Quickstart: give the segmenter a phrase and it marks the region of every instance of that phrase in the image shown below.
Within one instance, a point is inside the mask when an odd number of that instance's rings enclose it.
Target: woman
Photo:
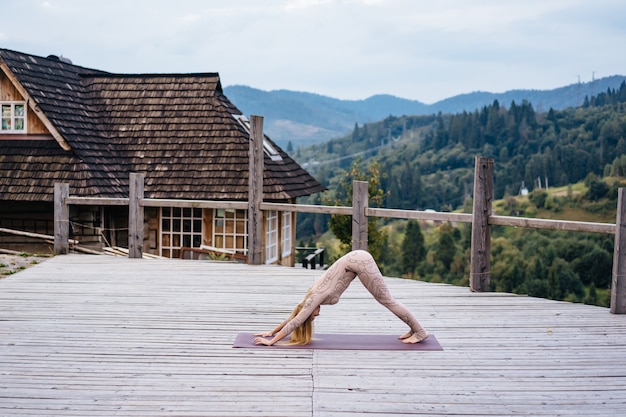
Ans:
[[[313,331],[313,321],[320,311],[320,304],[336,304],[343,293],[357,275],[363,284],[376,300],[386,307],[410,327],[410,331],[398,338],[404,343],[418,343],[426,339],[429,334],[419,323],[408,309],[391,295],[384,281],[381,273],[374,259],[367,251],[357,250],[349,253],[338,260],[311,286],[301,303],[296,306],[290,317],[270,332],[255,334],[254,343],[271,346],[291,333],[290,344],[306,345],[311,342]]]

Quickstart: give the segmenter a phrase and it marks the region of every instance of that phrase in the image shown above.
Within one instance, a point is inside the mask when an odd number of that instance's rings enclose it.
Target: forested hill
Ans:
[[[417,115],[448,113],[471,112],[497,100],[502,104],[507,106],[513,101],[520,103],[524,100],[530,101],[537,111],[557,110],[581,105],[585,97],[591,97],[612,88],[618,88],[625,76],[612,76],[585,83],[577,83],[552,90],[513,90],[502,93],[474,92],[453,97],[431,104],[385,95],[378,95],[362,100],[341,100],[316,94],[284,90],[264,91],[244,86],[229,86],[224,88],[225,95],[246,115],[254,114],[264,116],[266,133],[284,149],[288,148],[290,141],[292,149],[340,137],[351,131],[356,123],[361,124],[379,121],[388,116]]]
[[[593,173],[600,177],[605,174],[626,175],[626,80],[619,87],[586,99],[583,107],[558,110],[538,111],[532,103],[526,101],[503,104],[497,100],[475,111],[423,116],[388,117],[381,122],[356,125],[351,134],[316,145],[294,151],[293,156],[331,190],[339,175],[357,158],[362,159],[365,166],[375,160],[380,164],[380,172],[386,174],[381,186],[390,193],[384,206],[390,208],[451,210],[460,207],[472,191],[474,160],[476,154],[495,158],[495,198],[517,194],[523,185],[531,190],[539,184],[557,186],[575,183]]]

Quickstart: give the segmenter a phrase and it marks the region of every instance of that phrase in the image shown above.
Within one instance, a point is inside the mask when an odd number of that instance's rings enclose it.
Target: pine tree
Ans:
[[[402,260],[402,273],[406,273],[412,275],[420,262],[422,262],[426,253],[424,242],[424,238],[419,223],[414,220],[409,220],[407,226],[405,236],[402,242],[401,248]]]

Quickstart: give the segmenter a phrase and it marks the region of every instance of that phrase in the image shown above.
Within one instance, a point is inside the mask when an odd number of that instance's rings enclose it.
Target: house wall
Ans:
[[[43,239],[4,233],[0,233],[0,248],[24,252],[49,254],[53,253],[54,220],[53,203],[35,202],[12,202],[0,202],[0,228],[4,228],[24,232],[36,233],[49,236],[53,239]],[[70,238],[79,241],[82,247],[97,249],[101,249],[103,245],[100,233],[102,229],[102,211],[99,207],[81,206],[70,206]]]
[[[158,248],[160,228],[159,209],[155,207],[146,207],[144,213],[144,253],[148,253],[154,255],[159,255],[159,246]]]
[[[5,72],[0,71],[0,101],[25,101],[24,97],[23,97],[4,73]],[[50,134],[49,130],[45,126],[31,109],[30,106],[33,103],[29,103],[29,107],[27,110],[27,134]]]
[[[70,210],[70,238],[78,240],[82,247],[100,251],[104,247],[128,247],[128,208],[123,206],[108,206],[104,207],[71,205]],[[47,235],[52,238],[54,234],[54,220],[53,203],[21,202],[0,202],[0,228],[4,228]],[[53,239],[46,241],[42,239],[0,233],[0,248],[33,253],[53,253]],[[156,255],[160,255],[159,238],[161,232],[160,225],[160,208],[146,207],[144,213],[144,253]],[[295,213],[292,213],[292,241],[291,255],[282,257],[282,216],[279,214],[278,260],[274,263],[285,266],[293,266],[295,261]],[[203,245],[216,246],[211,239],[212,234],[214,209],[203,209]],[[265,232],[266,223],[264,217],[263,226],[263,239],[267,238]]]

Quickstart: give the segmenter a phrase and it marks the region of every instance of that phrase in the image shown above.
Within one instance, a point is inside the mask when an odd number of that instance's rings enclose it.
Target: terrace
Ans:
[[[238,332],[268,331],[288,314],[320,271],[273,266],[184,260],[136,259],[72,254],[53,258],[0,280],[0,416],[353,416],[358,415],[491,416],[529,415],[564,416],[622,416],[626,414],[626,315],[612,314],[605,308],[499,293],[473,293],[467,288],[392,278],[386,279],[393,295],[409,307],[441,344],[444,351],[318,350],[292,350],[265,348],[237,349],[231,347]],[[336,306],[324,306],[315,324],[319,333],[404,333],[404,325],[371,297],[356,280]]]

